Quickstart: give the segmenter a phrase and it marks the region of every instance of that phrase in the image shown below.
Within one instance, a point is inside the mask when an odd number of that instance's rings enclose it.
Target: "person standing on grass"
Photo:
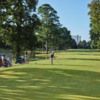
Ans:
[[[52,52],[50,57],[51,61],[51,65],[53,65],[53,64],[54,52]]]
[[[29,63],[29,61],[28,56],[29,58],[28,52],[26,52],[25,55],[25,63]]]

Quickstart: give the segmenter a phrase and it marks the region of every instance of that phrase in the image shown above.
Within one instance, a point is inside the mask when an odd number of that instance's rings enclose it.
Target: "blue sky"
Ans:
[[[89,9],[87,5],[93,0],[39,0],[37,7],[37,8],[43,4],[49,4],[56,10],[58,14],[57,15],[61,18],[59,19],[61,24],[69,30],[71,31],[71,35],[76,35],[76,34],[80,35],[82,40],[84,40],[88,41],[90,36],[89,37],[89,33],[90,27],[89,28],[90,21],[89,17],[91,16],[88,15]]]

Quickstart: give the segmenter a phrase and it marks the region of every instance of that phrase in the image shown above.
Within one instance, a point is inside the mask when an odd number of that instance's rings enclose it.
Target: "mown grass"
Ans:
[[[50,60],[48,59],[41,60],[35,61],[30,62],[30,64],[26,64],[5,68],[0,69],[0,100],[100,100],[100,53],[98,52],[62,52],[58,53],[55,53],[55,54],[56,59],[54,61],[54,65],[50,65]]]

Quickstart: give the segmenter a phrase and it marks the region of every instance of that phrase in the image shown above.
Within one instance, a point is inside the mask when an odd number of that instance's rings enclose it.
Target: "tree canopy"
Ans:
[[[90,10],[88,14],[90,15],[90,22],[91,20],[90,26],[91,28],[90,33],[90,37],[92,42],[90,43],[92,43],[92,47],[95,48],[100,48],[100,0],[92,0],[92,1],[89,5],[88,3],[88,8],[89,6]]]
[[[0,22],[0,36],[2,37],[6,44],[7,44],[11,45],[13,49],[15,49],[17,57],[18,55],[19,57],[22,48],[24,47],[25,43],[26,42],[27,44],[29,40],[30,42],[30,38],[29,38],[26,40],[26,37],[30,37],[33,36],[30,34],[33,34],[37,24],[38,19],[37,15],[33,13],[35,11],[37,3],[38,3],[38,0],[15,0],[17,1],[9,0],[1,0],[0,5],[1,3],[0,10],[0,16],[1,14],[0,19],[1,19]]]
[[[41,46],[46,48],[46,53],[48,53],[48,50],[51,49],[65,49],[75,47],[75,42],[71,37],[70,32],[66,27],[62,27],[61,22],[60,24],[59,18],[57,14],[57,12],[52,6],[48,4],[44,4],[38,8],[38,14],[34,13],[35,12],[38,1],[39,0],[15,0],[17,1],[9,0],[0,0],[0,5],[1,3],[0,10],[0,44],[4,44],[0,46],[1,47],[9,46],[10,47],[16,52],[16,56],[19,57],[21,52],[21,50],[28,50],[26,49],[32,50],[39,46],[42,42],[43,45]]]
[[[39,32],[40,37],[44,40],[46,41],[46,53],[48,53],[48,44],[50,43],[48,43],[51,38],[48,37],[52,37],[54,33],[54,31],[57,26],[58,24],[59,26],[59,17],[57,16],[57,12],[53,9],[55,8],[53,8],[48,4],[44,4],[38,8],[38,14],[40,15],[41,25],[39,28],[40,31]]]

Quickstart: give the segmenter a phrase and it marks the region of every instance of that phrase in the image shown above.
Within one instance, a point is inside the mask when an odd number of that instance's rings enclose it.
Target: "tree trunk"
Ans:
[[[44,49],[43,50],[44,46],[43,41],[42,42],[42,53]]]
[[[51,41],[50,42],[50,52],[52,52]]]
[[[16,51],[16,56],[19,57],[20,57],[20,46],[17,42]]]
[[[46,54],[48,54],[48,34],[46,34],[46,39],[47,37],[46,42]]]
[[[52,52],[52,43],[51,45],[52,38],[50,33],[50,52]]]
[[[20,25],[17,25],[17,35],[16,39],[17,37],[16,46],[16,56],[19,57],[20,57],[21,48],[20,47],[20,42],[21,38],[20,40],[21,27]]]
[[[48,38],[46,41],[46,54],[48,54]]]

